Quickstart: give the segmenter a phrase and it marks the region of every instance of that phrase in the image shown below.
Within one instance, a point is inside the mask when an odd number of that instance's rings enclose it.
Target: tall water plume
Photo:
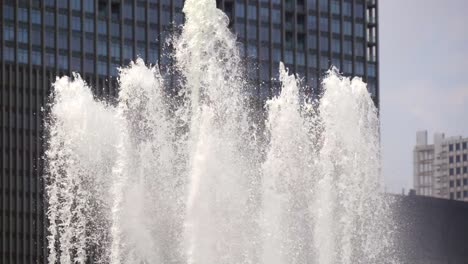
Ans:
[[[208,0],[187,0],[183,9],[186,20],[176,47],[176,57],[178,69],[184,78],[184,85],[190,132],[188,145],[189,157],[189,189],[187,195],[187,208],[186,231],[188,251],[188,263],[252,263],[255,238],[254,232],[255,218],[252,183],[256,181],[255,164],[255,156],[250,146],[254,145],[249,134],[248,110],[246,106],[246,87],[244,78],[241,74],[240,59],[235,37],[229,30],[227,16],[218,9],[214,1]]]
[[[46,155],[49,232],[49,263],[84,263],[88,260],[103,263],[192,263],[200,264],[231,263],[287,264],[292,263],[397,263],[397,255],[394,251],[390,204],[380,192],[378,120],[376,110],[362,80],[341,77],[335,69],[330,70],[322,84],[324,92],[320,101],[309,102],[302,94],[300,82],[281,65],[279,75],[282,88],[280,95],[266,102],[264,109],[267,119],[262,119],[248,103],[251,95],[234,35],[228,29],[228,18],[217,8],[214,0],[187,0],[184,7],[186,22],[174,43],[175,75],[180,81],[176,98],[155,66],[146,66],[141,58],[120,70],[118,101],[114,106],[95,99],[90,89],[77,74],[71,79],[64,77],[55,82],[47,129],[49,137]]]

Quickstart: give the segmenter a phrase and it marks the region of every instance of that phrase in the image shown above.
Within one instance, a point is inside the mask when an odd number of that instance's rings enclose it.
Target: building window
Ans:
[[[338,34],[340,34],[341,30],[341,24],[339,20],[333,19],[332,22],[332,32]]]
[[[123,49],[123,59],[132,60],[133,58],[133,50],[131,46],[127,44],[124,44]]]
[[[144,6],[139,6],[139,4],[136,8],[136,16],[137,20],[142,21],[146,21],[146,12],[145,12],[146,10]]]
[[[349,21],[344,21],[344,34],[350,36],[352,35],[352,23]]]
[[[305,54],[302,52],[298,52],[296,55],[296,63],[300,66],[305,66]]]
[[[47,26],[54,26],[55,24],[55,13],[47,11],[45,13],[45,19],[44,19],[46,27]]]
[[[3,28],[3,32],[4,40],[7,41],[14,41],[15,36],[15,32],[13,27],[9,26],[4,26]]]
[[[148,59],[150,62],[154,62],[158,61],[159,57],[159,53],[157,48],[150,48],[149,51],[149,55]]]
[[[119,37],[120,35],[120,25],[116,23],[112,22],[111,25],[111,35],[115,37]]]
[[[455,145],[456,147],[457,152],[459,149],[460,151],[460,144],[458,143]]]
[[[449,170],[449,175],[452,176],[454,175],[454,170],[455,169],[451,168]]]
[[[364,74],[364,63],[359,61],[357,62],[356,63],[356,75],[358,75],[363,76]]]
[[[135,31],[136,35],[137,42],[138,41],[145,41],[146,39],[146,32],[145,28],[138,26],[137,26]]]
[[[68,8],[68,1],[57,1],[59,9],[60,8],[64,8],[64,9]]]
[[[269,38],[269,28],[265,27],[261,27],[260,30],[260,40],[263,41],[268,42]]]
[[[453,144],[449,144],[449,151],[453,151]]]
[[[79,17],[73,16],[72,19],[72,29],[77,31],[81,31],[81,17]]]
[[[13,48],[7,47],[3,47],[3,59],[6,61],[14,61],[15,59],[15,53]]]
[[[468,191],[464,190],[466,191],[463,191],[463,196],[464,198],[468,197]]]
[[[60,14],[58,16],[58,25],[59,27],[67,29],[68,27],[68,17],[66,15]],[[61,2],[63,1],[58,1]]]
[[[328,52],[329,50],[329,38],[325,36],[321,36],[320,39],[320,50],[323,51]]]
[[[456,195],[457,199],[460,199],[461,197],[461,192],[459,191],[455,193],[457,194]]]
[[[468,179],[464,178],[466,179],[463,179],[463,185],[468,185]],[[465,168],[466,168],[466,167],[465,166]]]
[[[85,59],[84,62],[84,71],[90,73],[94,73],[92,74],[96,73],[94,71],[94,61],[90,59]]]
[[[59,55],[58,58],[58,67],[65,70],[68,70],[68,57],[65,55]]]
[[[463,167],[463,172],[464,174],[468,173],[468,167],[466,166]]]
[[[86,32],[93,33],[94,31],[94,21],[92,19],[86,18],[85,17],[84,24],[84,31]]]
[[[341,51],[341,41],[338,39],[332,39],[332,51],[335,53],[340,53]]]
[[[58,47],[62,49],[68,49],[68,41],[67,32],[63,31],[60,31],[58,35]]]
[[[18,20],[24,22],[28,22],[28,10],[25,8],[18,8]]]
[[[269,9],[265,7],[261,7],[260,10],[260,16],[261,20],[266,21],[264,22],[268,22],[269,18]]]
[[[80,52],[81,50],[81,39],[80,35],[74,34],[72,36],[72,40],[71,44],[73,52],[74,51],[76,51]]]
[[[98,54],[103,56],[107,56],[107,42],[103,40],[99,40],[97,46],[97,50]]]
[[[459,167],[456,168],[456,173],[457,175],[461,174],[461,168]]]
[[[358,56],[363,57],[365,52],[365,47],[364,42],[356,42],[355,45],[355,56]]]
[[[343,65],[343,69],[344,73],[351,74],[352,74],[352,61],[345,60]]]
[[[294,63],[293,52],[291,51],[285,51],[285,63],[288,64],[292,64]]]
[[[55,55],[51,53],[48,53],[48,51],[45,55],[45,62],[46,66],[50,67],[54,67],[56,66],[55,61]]]
[[[48,29],[45,33],[45,45],[48,47],[55,48],[55,35],[53,31],[49,31]]]
[[[328,58],[329,57],[323,56],[321,56],[320,59],[320,65],[322,70],[327,70],[329,68],[330,62]]]
[[[456,162],[459,163],[460,161],[460,155],[456,155]]]
[[[32,63],[32,64],[37,65],[42,65],[41,54],[40,52],[36,51],[32,51],[31,57]]]
[[[345,40],[344,43],[344,53],[347,55],[352,55],[352,42],[349,40]]]
[[[3,14],[5,19],[14,20],[14,10],[12,6],[6,5],[5,5],[3,10]]]
[[[107,63],[102,61],[98,61],[97,64],[97,71],[99,75],[107,75]]]
[[[106,21],[99,20],[98,23],[98,33],[101,34],[106,35],[107,33],[107,25]]]
[[[95,1],[93,1],[85,0],[84,3],[84,8],[85,12],[92,13],[94,13],[94,7]]]
[[[368,76],[372,77],[376,77],[376,68],[375,64],[369,63],[368,66]]]
[[[463,154],[463,161],[468,161],[468,154]]]
[[[133,5],[132,1],[126,1],[124,2],[123,13],[123,18],[126,19],[133,19]]]
[[[42,19],[41,18],[41,14],[39,10],[32,10],[31,13],[31,20],[33,24],[41,24]]]
[[[455,161],[454,160],[453,156],[450,156],[449,159],[449,164],[451,164]]]
[[[257,18],[257,7],[254,5],[248,5],[248,18],[251,19],[256,20]]]
[[[452,179],[449,183],[450,188],[451,187],[454,187],[454,182]]]
[[[467,142],[463,142],[462,146],[463,144],[463,148],[464,150],[467,149]]]
[[[41,39],[42,41],[42,36],[41,34],[42,32],[38,30],[33,30],[31,36],[31,41],[33,45],[41,46],[42,44]]]
[[[81,9],[81,0],[71,0],[71,7],[73,10],[77,10],[80,11]],[[89,1],[87,1],[85,0],[85,2],[94,2],[92,1],[87,0]]]
[[[358,37],[362,37],[363,39],[364,35],[364,24],[362,23],[356,22],[355,25],[355,35]]]
[[[352,4],[350,2],[346,1],[344,1],[343,4],[343,12],[344,16],[352,16]]]
[[[321,12],[328,12],[328,0],[319,0],[319,7]]]
[[[272,11],[272,22],[275,24],[280,24],[282,20],[282,18],[280,10],[274,9]]]
[[[355,11],[355,14],[354,14],[356,18],[364,18],[364,5],[361,3],[356,3],[354,11]]]
[[[331,5],[331,10],[332,14],[336,14],[339,15],[340,13],[340,1],[338,0],[332,0]]]
[[[326,32],[328,32],[328,21],[329,21],[327,17],[321,17],[320,20],[320,30]]]
[[[245,18],[245,5],[241,3],[238,3],[237,1],[236,6],[235,12],[237,17],[240,18]]]
[[[285,40],[286,48],[289,49],[293,49],[294,47],[293,33],[291,32],[286,32],[285,36]]]
[[[18,42],[23,43],[28,43],[28,29],[24,28],[19,28],[18,31]]]
[[[120,58],[120,47],[118,43],[112,43],[111,46],[111,56],[119,60]]]
[[[452,199],[453,201],[454,197],[454,193],[451,192],[450,195],[450,199]]]
[[[309,34],[308,39],[308,44],[310,49],[317,49],[317,39],[316,35],[313,34]]]
[[[248,50],[248,56],[251,57],[256,58],[258,56],[257,51],[257,46],[252,44],[249,44],[248,47],[247,52]]]
[[[84,39],[84,51],[87,53],[92,53],[90,54],[94,53],[95,46],[94,45],[94,39],[90,37],[88,37]]]
[[[277,28],[273,28],[272,33],[272,39],[274,43],[279,44],[281,43],[281,39],[282,33],[281,35],[281,30]]]
[[[461,182],[460,179],[457,179],[456,181],[456,185],[457,187],[461,186]]]
[[[257,27],[258,26],[254,25],[249,24],[248,27],[248,38],[254,40],[258,39],[257,38]]]
[[[77,57],[71,57],[71,70],[74,71],[81,71],[81,58]]]
[[[318,29],[317,28],[317,17],[314,15],[309,15],[308,17],[308,21],[309,29],[314,30]]]

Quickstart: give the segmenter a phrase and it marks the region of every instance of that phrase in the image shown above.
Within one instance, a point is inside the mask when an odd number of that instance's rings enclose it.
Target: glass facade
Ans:
[[[32,1],[6,0],[1,3],[0,19],[2,27],[1,41],[0,100],[0,150],[2,154],[0,160],[0,263],[46,263],[45,235],[45,221],[43,199],[44,192],[42,183],[43,165],[40,158],[43,152],[43,110],[50,92],[50,85],[57,75],[70,75],[74,71],[79,72],[95,91],[97,97],[117,96],[116,68],[139,56],[149,63],[161,62],[163,66],[170,65],[170,59],[163,54],[165,39],[175,28],[172,22],[176,25],[183,22],[182,8],[184,0],[52,0]],[[309,87],[308,93],[313,96],[319,94],[320,79],[333,63],[346,75],[363,77],[377,105],[379,96],[378,81],[378,1],[358,0],[260,0],[216,0],[218,6],[227,13],[231,21],[230,25],[238,37],[241,54],[246,57],[248,67],[256,70],[249,71],[249,76],[257,89],[251,93],[260,103],[279,92],[277,80],[279,61],[283,61],[292,72],[298,73]]]

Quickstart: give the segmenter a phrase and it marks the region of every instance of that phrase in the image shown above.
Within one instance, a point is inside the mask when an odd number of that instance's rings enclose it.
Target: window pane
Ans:
[[[14,27],[8,26],[4,26],[3,36],[5,41],[14,41],[15,33],[14,29],[12,28]]]
[[[18,49],[17,50],[17,58],[19,63],[28,63],[28,51],[20,48]]]
[[[25,8],[18,8],[18,20],[24,22],[28,22],[28,10]]]
[[[81,17],[77,17],[73,16],[72,19],[72,29],[77,31],[81,31]]]
[[[107,25],[106,21],[103,21],[99,20],[98,23],[98,32],[99,34],[103,34],[106,35],[107,33]]]
[[[31,13],[31,20],[33,24],[41,24],[41,14],[39,10],[32,10]]]
[[[7,19],[14,20],[14,10],[12,6],[6,5],[5,4],[3,11],[4,18]]]

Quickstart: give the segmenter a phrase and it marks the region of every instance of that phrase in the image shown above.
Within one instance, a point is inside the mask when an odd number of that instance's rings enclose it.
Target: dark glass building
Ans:
[[[43,166],[41,159],[44,150],[43,141],[43,109],[50,93],[51,85],[57,75],[70,75],[72,71],[80,72],[87,83],[91,85],[98,97],[115,97],[117,93],[116,84],[117,66],[126,64],[138,55],[151,63],[158,61],[164,66],[171,65],[170,57],[162,55],[168,50],[165,40],[183,21],[182,7],[184,0],[2,0],[0,8],[0,22],[2,29],[0,40],[1,51],[0,90],[0,263],[46,263],[46,221],[44,201]],[[230,26],[237,33],[242,53],[246,58],[251,79],[259,84],[253,94],[261,102],[277,93],[276,84],[270,80],[278,75],[278,61],[284,61],[289,68],[304,78],[304,83],[312,87],[318,87],[321,76],[332,64],[338,67],[345,75],[362,76],[366,82],[377,106],[379,102],[378,75],[378,0],[217,0],[217,5],[227,13],[231,20]]]

